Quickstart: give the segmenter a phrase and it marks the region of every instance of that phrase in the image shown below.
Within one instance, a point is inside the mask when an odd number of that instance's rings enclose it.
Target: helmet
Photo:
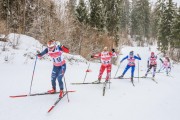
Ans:
[[[151,52],[151,55],[154,55],[154,52]]]
[[[102,50],[107,51],[108,49],[108,47],[104,47],[104,49]]]
[[[153,51],[152,53],[151,51],[151,57],[154,57],[155,56]]]
[[[54,40],[50,40],[47,42],[47,46],[50,50],[54,50],[56,44]]]
[[[129,55],[132,56],[134,55],[134,51],[130,51]]]

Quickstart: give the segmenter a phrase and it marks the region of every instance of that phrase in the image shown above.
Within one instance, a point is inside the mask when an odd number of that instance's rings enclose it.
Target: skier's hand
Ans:
[[[41,57],[40,53],[36,55],[40,60],[41,58]]]
[[[149,64],[148,63],[147,68],[149,68]]]
[[[113,47],[112,52],[115,52],[115,49]]]
[[[91,54],[91,58],[94,58],[93,54],[92,56]]]
[[[40,51],[39,50],[35,51],[38,53],[36,54],[40,54]]]

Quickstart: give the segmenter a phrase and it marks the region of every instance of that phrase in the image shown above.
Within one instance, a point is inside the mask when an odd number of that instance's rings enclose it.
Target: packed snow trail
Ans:
[[[50,114],[47,114],[47,111],[52,104],[56,101],[58,94],[53,95],[37,96],[13,99],[8,96],[12,95],[25,94],[29,93],[30,84],[34,63],[34,59],[29,61],[25,65],[23,57],[18,54],[18,57],[11,63],[5,63],[1,58],[0,66],[1,76],[0,93],[1,97],[0,102],[0,120],[23,120],[21,119],[30,120],[70,120],[74,119],[77,120],[145,120],[180,120],[179,110],[180,112],[180,97],[179,93],[180,89],[180,77],[179,73],[180,69],[180,65],[174,65],[171,74],[173,77],[166,76],[165,73],[160,73],[156,74],[157,85],[151,79],[140,79],[134,78],[135,88],[132,85],[129,79],[111,79],[111,88],[107,87],[105,96],[102,96],[103,84],[91,85],[71,85],[71,83],[78,82],[83,82],[85,74],[88,64],[82,63],[67,64],[67,70],[65,76],[68,90],[76,90],[76,92],[69,95],[70,100],[69,104],[66,96],[62,99]],[[52,67],[52,61],[42,60],[38,60],[34,76],[34,80],[32,86],[32,93],[38,93],[45,92],[51,88],[50,78]],[[129,51],[134,50],[135,54],[139,53],[142,59],[139,63],[140,67],[140,76],[143,76],[147,70],[146,65],[150,52],[147,47],[125,47],[121,50],[123,54],[120,59],[129,53]],[[88,72],[86,78],[85,82],[92,82],[96,80],[99,72],[100,64],[98,63],[92,63],[89,69],[93,72]],[[117,76],[123,72],[127,62],[125,60],[120,67]],[[118,66],[112,66],[112,76],[113,78],[118,67]],[[130,77],[130,71],[128,71],[124,77]],[[138,69],[136,65],[135,76],[138,76]],[[154,53],[159,53],[154,49]],[[21,53],[19,49],[15,51]],[[147,75],[151,77],[151,74]]]

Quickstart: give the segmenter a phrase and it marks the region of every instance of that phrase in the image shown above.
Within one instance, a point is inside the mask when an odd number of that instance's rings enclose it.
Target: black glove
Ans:
[[[113,47],[112,52],[115,52],[115,49]]]
[[[149,64],[148,63],[147,68],[149,68]]]
[[[93,54],[92,56],[91,54],[91,58],[94,58]]]
[[[40,54],[40,51],[39,50],[35,51],[38,53],[36,54]]]

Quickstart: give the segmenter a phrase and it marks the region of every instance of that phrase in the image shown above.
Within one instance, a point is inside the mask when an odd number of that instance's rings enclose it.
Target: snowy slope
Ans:
[[[140,79],[139,83],[137,78],[135,80],[135,87],[133,87],[129,80],[119,80],[111,79],[112,84],[110,88],[106,89],[106,95],[102,97],[102,85],[71,85],[72,82],[83,82],[83,81],[88,64],[81,57],[78,63],[76,62],[68,62],[65,78],[67,83],[68,90],[76,90],[76,92],[69,94],[70,101],[69,104],[66,97],[57,105],[51,113],[47,113],[47,111],[57,98],[59,95],[51,95],[19,98],[13,99],[8,97],[11,95],[25,94],[29,93],[29,89],[31,80],[34,63],[34,59],[28,59],[25,65],[24,62],[27,58],[21,55],[27,53],[26,49],[27,45],[24,45],[18,49],[9,49],[9,51],[4,52],[0,51],[0,77],[1,81],[0,88],[1,88],[0,93],[1,97],[0,102],[0,120],[60,120],[58,119],[67,120],[131,120],[180,120],[180,97],[179,93],[180,89],[179,73],[180,69],[180,65],[174,65],[171,75],[174,77],[168,77],[163,73],[156,75],[157,84],[149,79]],[[32,91],[32,93],[48,91],[51,87],[50,78],[52,67],[52,61],[47,59],[38,60],[34,76]],[[140,70],[140,76],[145,75],[146,65],[146,61],[150,52],[147,47],[124,47],[122,50],[123,55],[119,58],[126,56],[130,50],[134,50],[136,54],[138,52],[143,59],[139,62]],[[89,73],[88,72],[86,82],[88,82],[96,80],[99,71],[100,63],[90,63],[90,69],[93,71]],[[14,53],[14,58],[9,62],[4,62],[4,55]],[[124,61],[117,74],[120,75],[126,65],[126,61]],[[21,40],[29,41],[33,42],[32,46],[36,43],[34,39],[29,40],[27,36],[24,36]],[[113,78],[118,66],[113,66],[112,71]],[[35,50],[40,49],[37,47],[33,47],[31,52],[35,54]],[[138,67],[136,67],[135,76],[138,76]],[[130,71],[127,71],[126,77],[130,76]],[[157,53],[159,52],[152,48],[152,49]],[[22,42],[23,45],[26,42]]]

